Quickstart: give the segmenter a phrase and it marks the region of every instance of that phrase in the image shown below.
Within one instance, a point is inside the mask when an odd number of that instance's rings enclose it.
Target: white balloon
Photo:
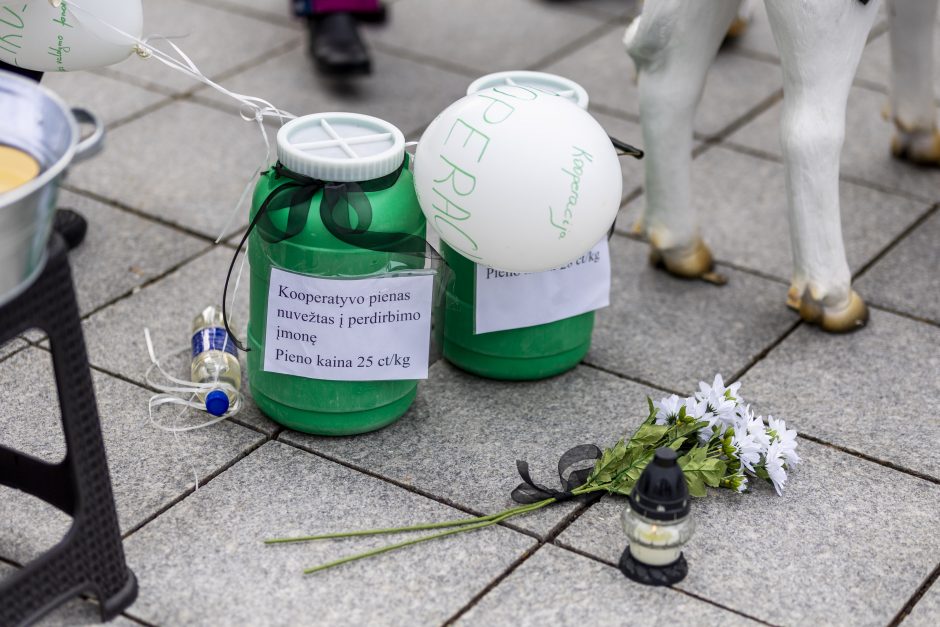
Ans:
[[[135,39],[141,37],[143,20],[141,0],[82,0],[74,2],[64,0],[56,6],[49,0],[18,0],[0,2],[0,60],[8,64],[32,70],[48,72],[92,69],[111,65],[127,58],[133,51]],[[131,36],[127,37],[108,27],[102,20]]]
[[[479,91],[452,104],[431,123],[418,143],[413,172],[419,203],[428,220],[446,243],[472,261],[503,270],[522,272],[542,271],[562,266],[590,250],[611,227],[621,202],[622,178],[618,156],[606,133],[592,116],[565,98],[529,86],[505,85]]]

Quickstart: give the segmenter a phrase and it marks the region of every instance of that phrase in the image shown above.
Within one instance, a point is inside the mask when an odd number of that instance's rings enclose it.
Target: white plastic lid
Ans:
[[[404,136],[398,128],[381,119],[361,114],[337,112],[327,112],[300,117],[285,124],[277,133],[277,156],[281,163],[293,172],[321,180],[340,182],[364,181],[387,175],[396,170],[402,163],[405,153]]]
[[[554,74],[539,72],[519,70],[515,71],[505,71],[486,75],[477,79],[468,87],[467,96],[482,90],[503,85],[513,85],[528,86],[552,92],[575,103],[581,108],[587,110],[589,98],[585,89],[577,83],[569,79]]]

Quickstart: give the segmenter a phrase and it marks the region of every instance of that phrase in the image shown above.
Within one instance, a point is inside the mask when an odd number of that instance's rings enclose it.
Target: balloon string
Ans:
[[[234,206],[215,241],[217,245],[223,238],[249,196],[256,177],[268,166],[272,157],[272,145],[263,121],[267,117],[276,117],[282,125],[287,120],[297,118],[294,114],[278,108],[265,99],[235,92],[224,87],[207,77],[184,51],[167,37],[154,35],[141,39],[119,28],[84,8],[74,0],[70,0],[66,6],[77,20],[81,21],[83,15],[98,23],[134,43],[134,49],[141,58],[153,58],[171,69],[189,77],[240,103],[239,115],[243,120],[256,123],[265,145],[265,155],[263,160],[249,177],[237,202]],[[151,42],[155,40],[162,40],[171,47],[178,57],[178,59],[154,46]],[[49,0],[53,5],[59,7],[61,0]]]
[[[161,361],[188,351],[188,346],[164,356],[163,360],[157,358],[155,352],[149,329],[145,328],[144,333],[151,364],[145,374],[145,383],[151,387],[163,391],[150,397],[148,405],[149,422],[153,427],[172,434],[174,446],[181,458],[189,458],[180,438],[182,433],[208,427],[232,416],[241,408],[241,394],[226,382],[215,382],[195,383],[175,377],[163,368]],[[205,410],[205,404],[196,400],[199,392],[206,392],[214,389],[220,389],[234,397],[235,401],[229,411],[220,416],[196,425],[184,426],[176,425],[187,409]],[[154,409],[164,405],[179,405],[180,409],[173,418],[172,425],[158,421],[154,415]],[[169,386],[152,380],[150,375],[156,368],[166,380],[177,385]],[[191,459],[188,463],[193,474],[194,492],[199,490],[199,473]],[[179,398],[178,393],[185,393],[189,398]]]

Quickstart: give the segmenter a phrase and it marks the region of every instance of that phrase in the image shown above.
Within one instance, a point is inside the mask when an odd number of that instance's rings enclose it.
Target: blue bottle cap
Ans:
[[[207,412],[214,416],[222,416],[229,408],[229,400],[226,394],[221,390],[212,390],[206,397],[205,403]]]

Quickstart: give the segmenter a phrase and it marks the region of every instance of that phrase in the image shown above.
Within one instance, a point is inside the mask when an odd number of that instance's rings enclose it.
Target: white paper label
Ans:
[[[427,379],[434,275],[430,274],[342,280],[312,277],[272,268],[269,287],[264,361],[264,371],[324,380],[361,381]]]
[[[610,290],[610,260],[608,242],[606,237],[586,254],[562,268],[536,273],[519,273],[500,271],[481,265],[476,265],[475,312],[475,334],[528,327],[553,322],[608,306]]]

